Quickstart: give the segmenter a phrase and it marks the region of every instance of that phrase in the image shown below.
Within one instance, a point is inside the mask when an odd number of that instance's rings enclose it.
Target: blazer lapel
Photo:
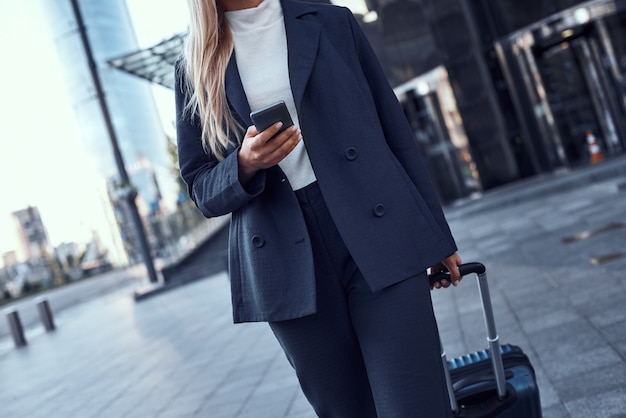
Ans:
[[[310,5],[300,1],[288,0],[281,0],[287,37],[289,74],[292,92],[297,109],[300,110],[300,104],[314,64],[318,49],[320,33],[320,24],[314,21],[303,19],[304,16],[316,12],[315,8]]]
[[[225,80],[225,88],[226,96],[231,106],[235,110],[242,120],[246,123],[246,127],[252,124],[251,120],[249,116],[250,112],[250,108],[240,77],[237,65],[236,63],[235,52],[233,51],[226,69]]]
[[[320,25],[316,22],[301,18],[306,15],[315,12],[314,8],[304,2],[291,0],[281,0],[287,37],[288,49],[288,63],[291,88],[296,106],[299,112],[306,85],[310,76],[317,53],[320,34]],[[250,109],[245,92],[242,85],[235,57],[234,50],[226,69],[225,86],[226,94],[230,104],[248,126],[252,123],[249,116]]]

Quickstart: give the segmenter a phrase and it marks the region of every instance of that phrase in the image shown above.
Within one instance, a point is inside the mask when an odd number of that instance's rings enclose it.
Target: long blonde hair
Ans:
[[[240,133],[242,129],[230,112],[225,93],[225,72],[233,50],[233,40],[223,12],[218,0],[188,0],[190,19],[189,31],[183,56],[186,75],[187,91],[190,92],[184,112],[189,115],[199,115],[202,129],[202,144],[206,152],[210,152],[220,160],[224,158],[224,151],[232,142],[229,136],[232,132]]]

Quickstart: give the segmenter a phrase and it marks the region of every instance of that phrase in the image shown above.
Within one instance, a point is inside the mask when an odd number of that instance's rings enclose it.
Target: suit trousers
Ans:
[[[296,192],[307,224],[312,245],[316,272],[317,310],[315,314],[291,320],[270,322],[270,326],[298,377],[302,390],[318,416],[338,418],[365,418],[370,417],[393,418],[444,418],[452,416],[441,363],[439,338],[431,301],[429,284],[425,272],[377,292],[371,291],[347,249],[331,217],[317,184],[314,183]]]

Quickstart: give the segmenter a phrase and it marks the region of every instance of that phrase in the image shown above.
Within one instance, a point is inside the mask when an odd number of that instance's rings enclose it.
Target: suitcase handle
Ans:
[[[459,267],[459,271],[462,277],[463,276],[473,273],[478,274],[485,274],[486,270],[485,266],[483,264],[476,262],[471,262],[469,263],[461,264]],[[447,271],[441,271],[433,273],[428,276],[431,285],[442,280],[449,280],[450,273]]]
[[[462,276],[473,273],[477,275],[477,280],[482,304],[488,343],[497,387],[498,398],[503,399],[506,395],[506,381],[503,362],[499,342],[499,337],[496,331],[495,320],[488,285],[485,266],[480,263],[473,262],[459,265],[459,271]],[[456,401],[447,363],[446,355],[442,344],[442,359],[452,407],[453,411],[458,411],[458,406]],[[449,272],[437,272],[429,275],[429,280],[431,284],[444,279],[449,280]]]

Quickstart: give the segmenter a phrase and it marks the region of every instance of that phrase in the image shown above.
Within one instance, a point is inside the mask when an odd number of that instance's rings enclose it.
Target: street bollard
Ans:
[[[55,330],[55,325],[52,312],[49,303],[47,299],[43,298],[36,299],[36,303],[40,318],[47,332]]]
[[[17,348],[22,347],[27,345],[27,342],[25,338],[23,329],[17,309],[11,308],[4,311],[6,316],[7,321],[12,337]]]

